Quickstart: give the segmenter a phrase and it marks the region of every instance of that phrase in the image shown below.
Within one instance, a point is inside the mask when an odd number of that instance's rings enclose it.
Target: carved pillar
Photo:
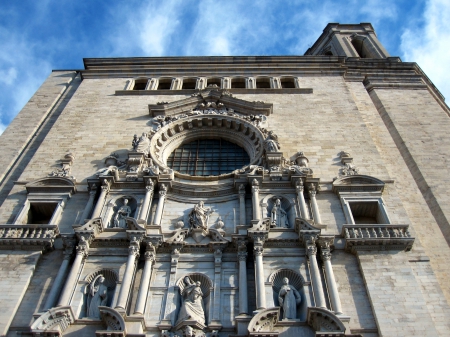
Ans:
[[[254,250],[255,268],[255,275],[256,297],[256,302],[257,310],[265,309],[266,307],[265,287],[264,282],[263,254],[263,243],[265,242],[259,239],[257,241],[255,240]]]
[[[321,221],[319,209],[317,204],[316,195],[316,187],[312,184],[311,184],[309,189],[309,193],[311,202],[311,206],[314,220],[315,224],[321,224]]]
[[[93,212],[91,217],[92,219],[95,218],[99,217],[103,206],[105,202],[106,197],[109,191],[109,184],[106,180],[105,182],[105,185],[101,186],[101,192],[96,205]]]
[[[252,194],[253,214],[253,219],[256,220],[260,220],[261,217],[259,216],[261,215],[259,201],[259,184],[257,180],[255,178],[252,183]]]
[[[333,310],[336,315],[341,315],[343,314],[342,310],[341,303],[337,287],[331,262],[331,253],[330,246],[334,238],[320,238],[319,242],[321,249],[321,256],[324,266],[325,271],[325,275],[329,292],[331,305]]]
[[[239,314],[248,314],[248,300],[247,279],[247,273],[246,262],[248,253],[247,252],[247,247],[243,241],[239,246],[238,256],[239,262]]]
[[[95,184],[91,186],[89,193],[89,199],[82,214],[80,221],[81,224],[84,224],[84,222],[89,216],[92,209],[96,193],[97,186]]]
[[[139,244],[137,240],[132,240],[129,247],[129,253],[125,271],[123,278],[116,306],[115,308],[126,309],[126,307],[130,290],[131,283],[134,275],[136,258],[139,257]]]
[[[167,192],[167,188],[165,184],[161,184],[159,192],[159,198],[154,221],[154,225],[160,225],[164,206],[165,199]]]
[[[89,242],[82,236],[79,244],[76,248],[76,256],[70,272],[68,276],[59,301],[57,306],[64,306],[69,305],[70,300],[72,292],[75,286],[76,280],[79,273],[84,258],[88,256]]]
[[[148,294],[151,274],[152,270],[152,266],[155,260],[155,249],[151,243],[148,243],[147,250],[145,253],[145,264],[143,272],[141,277],[141,281],[139,290],[136,304],[134,314],[144,314],[145,305]]]
[[[176,287],[176,283],[177,269],[178,263],[180,256],[180,252],[177,248],[173,248],[171,255],[171,264],[170,277],[168,281],[167,287],[166,300],[165,298],[164,318],[162,322],[166,324],[174,325],[177,317],[175,316],[176,310],[176,306],[178,302],[178,293],[179,295],[178,287]]]
[[[309,219],[309,214],[305,200],[304,195],[304,189],[303,180],[301,179],[300,178],[296,186],[296,190],[298,198],[299,208],[301,215],[300,213],[301,218],[305,219]]]
[[[44,311],[54,307],[55,303],[63,285],[63,280],[66,274],[69,264],[71,258],[73,254],[74,246],[74,240],[68,240],[66,246],[64,253],[63,261],[59,269],[57,276],[56,276],[51,289],[47,297],[47,299],[44,305]]]
[[[246,225],[246,217],[245,198],[245,187],[242,183],[239,187],[239,192],[240,210],[240,224],[241,226]]]
[[[308,257],[310,262],[312,282],[317,307],[324,308],[326,309],[326,304],[323,291],[323,287],[322,283],[319,269],[316,256],[317,252],[317,248],[315,242],[315,238],[311,237],[307,242],[306,248]]]
[[[221,292],[221,277],[222,255],[222,251],[219,247],[214,253],[215,264],[214,285],[214,300],[213,304],[212,321],[210,318],[210,321],[220,322]]]
[[[152,180],[149,180],[149,184],[146,187],[146,192],[144,200],[139,218],[141,220],[142,220],[146,221],[147,217],[148,210],[152,200],[154,189],[154,184]]]

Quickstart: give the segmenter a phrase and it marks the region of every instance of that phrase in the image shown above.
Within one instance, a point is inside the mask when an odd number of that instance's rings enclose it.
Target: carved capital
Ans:
[[[165,184],[161,184],[159,192],[160,197],[161,196],[166,196],[167,192],[167,186]]]
[[[317,193],[316,188],[314,184],[310,184],[309,189],[309,194],[310,196],[315,198],[316,194]]]
[[[330,250],[321,250],[321,257],[323,261],[327,261],[331,260],[331,255]]]
[[[259,187],[257,186],[252,186],[252,193],[258,193],[259,191]]]
[[[307,253],[309,257],[314,256],[317,254],[317,247],[314,245],[309,245],[305,248],[307,249]]]
[[[246,261],[248,255],[247,251],[239,251],[238,253],[238,257],[239,261]]]
[[[129,256],[130,256],[134,255],[136,258],[139,257],[139,247],[133,245],[128,248]]]
[[[154,252],[152,251],[146,251],[145,254],[145,260],[147,261],[151,261],[151,262],[155,261],[155,259],[156,257]]]
[[[102,192],[108,193],[110,189],[109,185],[107,183],[106,185],[102,185],[101,188]]]
[[[263,254],[264,249],[263,248],[262,246],[255,246],[254,249],[254,255],[257,256],[262,256]]]
[[[146,193],[150,193],[152,194],[154,190],[154,185],[148,185],[144,188],[146,189]]]
[[[299,193],[303,193],[304,189],[303,180],[301,179],[299,179],[296,184],[296,191],[299,195]]]
[[[86,257],[88,256],[88,252],[89,248],[88,245],[78,245],[76,248],[76,254],[78,255],[82,255],[82,257]]]

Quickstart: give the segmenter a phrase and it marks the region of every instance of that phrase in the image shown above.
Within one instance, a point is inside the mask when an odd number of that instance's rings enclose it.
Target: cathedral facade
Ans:
[[[446,149],[450,149],[450,111],[441,95],[417,64],[404,62],[388,54],[369,23],[349,25],[331,23],[304,56],[114,58],[84,59],[84,70],[54,70],[0,138],[0,256],[1,336],[126,336],[132,337],[319,336],[449,336],[450,270],[450,205],[447,185],[449,173]]]

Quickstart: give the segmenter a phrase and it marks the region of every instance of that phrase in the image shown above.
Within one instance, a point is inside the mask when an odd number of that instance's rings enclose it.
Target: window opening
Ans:
[[[195,89],[196,87],[196,79],[183,79],[183,82],[182,89]]]
[[[245,78],[233,78],[231,84],[231,88],[246,88]]]
[[[246,165],[251,161],[246,151],[238,145],[222,139],[201,139],[182,145],[170,154],[166,164],[171,168],[183,174],[188,174],[194,176],[214,176],[229,173]]]
[[[281,81],[281,87],[284,88],[295,88],[295,83],[294,78],[282,78]]]
[[[58,204],[56,203],[30,203],[30,205],[27,216],[26,224],[49,224],[50,221]]]
[[[145,90],[147,85],[148,80],[136,80],[134,85],[133,90]]]
[[[270,81],[268,78],[257,78],[256,81],[256,88],[271,88]]]
[[[379,209],[379,205],[377,201],[369,201],[367,202],[349,202],[350,209],[352,214],[353,218],[355,224],[383,224],[383,217]]]
[[[158,86],[158,90],[169,90],[171,89],[171,85],[172,81],[171,79],[160,79],[159,82]]]
[[[221,79],[219,78],[211,78],[213,79],[208,79],[207,83],[208,87],[210,85],[217,85],[220,89],[221,85]]]

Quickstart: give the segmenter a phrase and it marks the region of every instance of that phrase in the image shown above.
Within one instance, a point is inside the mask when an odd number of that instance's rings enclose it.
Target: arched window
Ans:
[[[249,156],[245,150],[239,146],[231,142],[221,139],[200,139],[182,145],[171,153],[167,161],[167,165],[171,168],[183,174],[188,174],[194,176],[217,176],[223,174],[229,173],[246,165],[250,162]]]
[[[281,81],[281,87],[284,88],[296,88],[295,83],[295,82],[294,78],[290,77],[283,77],[285,78],[281,78],[280,83]]]
[[[194,78],[187,78],[182,80],[184,81],[183,82],[182,89],[195,89],[196,87],[196,81],[198,81]]]
[[[231,84],[231,88],[246,88],[245,78],[233,78]]]
[[[133,88],[133,90],[145,90],[147,85],[148,79],[136,79]]]
[[[171,89],[172,79],[160,79],[159,82],[158,86],[158,90],[169,90]]]
[[[261,78],[257,78],[256,81],[256,88],[271,88],[270,79],[268,78],[263,77]]]

